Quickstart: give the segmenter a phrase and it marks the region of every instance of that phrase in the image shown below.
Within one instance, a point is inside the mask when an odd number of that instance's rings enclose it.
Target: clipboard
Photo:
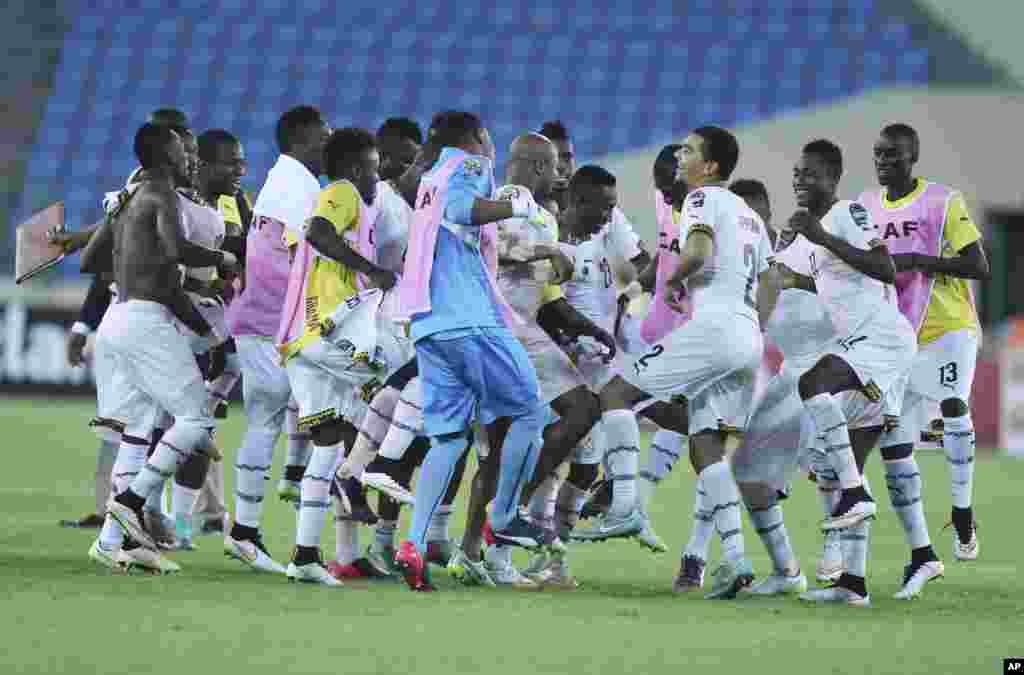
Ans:
[[[60,263],[66,257],[63,248],[48,241],[47,232],[54,227],[64,226],[64,202],[57,202],[38,212],[16,228],[16,250],[15,283],[19,284]]]

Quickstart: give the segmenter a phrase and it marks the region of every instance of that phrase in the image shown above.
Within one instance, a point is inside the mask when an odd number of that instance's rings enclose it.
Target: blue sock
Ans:
[[[502,530],[509,526],[516,516],[522,489],[532,476],[539,458],[541,446],[540,438],[547,409],[539,404],[534,410],[513,420],[506,435],[501,451],[501,464],[496,494],[491,506],[490,518],[492,527],[496,530]]]
[[[425,552],[428,529],[433,515],[443,500],[454,472],[455,466],[468,448],[468,438],[462,434],[454,434],[441,437],[431,437],[431,447],[424,460],[416,483],[415,502],[409,538],[420,552]]]

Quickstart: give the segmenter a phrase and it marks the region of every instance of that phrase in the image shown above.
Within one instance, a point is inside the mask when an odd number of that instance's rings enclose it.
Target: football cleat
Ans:
[[[877,506],[873,499],[865,493],[860,496],[851,496],[848,492],[844,491],[830,518],[822,521],[822,529],[826,531],[845,529],[856,525],[866,520],[874,518],[877,511]]]
[[[535,581],[525,576],[510,563],[502,565],[494,565],[485,562],[485,568],[488,575],[498,587],[507,587],[519,590],[539,590],[542,586]]]
[[[145,573],[160,575],[172,574],[180,572],[181,568],[178,564],[162,555],[158,552],[147,549],[141,546],[130,548],[123,548],[118,555],[118,559],[128,571],[141,571]]]
[[[682,558],[679,572],[673,583],[673,592],[678,594],[700,589],[703,585],[706,565],[705,561],[695,556],[685,555]]]
[[[864,595],[862,596],[856,592],[837,585],[828,588],[811,590],[800,594],[799,599],[806,602],[815,603],[844,603],[851,606],[858,607],[866,607],[870,606],[870,595]]]
[[[298,504],[300,500],[301,490],[301,484],[297,481],[291,481],[286,479],[282,479],[278,482],[277,489],[277,494],[279,499],[286,502]]]
[[[743,587],[739,590],[740,595],[766,596],[799,594],[807,591],[808,583],[806,576],[801,573],[791,576],[777,574],[773,574],[751,585]]]
[[[290,582],[300,582],[324,585],[334,587],[340,587],[344,584],[329,573],[318,552],[317,559],[305,564],[297,565],[294,560],[289,563],[286,572],[287,577]]]
[[[531,553],[529,565],[523,571],[523,575],[538,582],[543,581],[546,577],[546,572],[553,557],[545,550],[541,549]]]
[[[644,516],[637,508],[627,514],[620,516],[609,512],[596,518],[596,523],[588,530],[577,531],[572,534],[573,541],[603,541],[616,538],[630,538],[639,534],[644,527]]]
[[[705,594],[705,599],[733,599],[742,588],[751,584],[754,579],[754,575],[751,563],[744,558],[737,561],[723,560],[713,575],[711,590]]]
[[[376,544],[370,544],[366,550],[365,558],[380,572],[387,572],[390,576],[401,575],[402,571],[395,563],[395,558],[396,552],[393,546],[378,548]]]
[[[970,561],[978,559],[979,549],[979,545],[977,535],[977,523],[972,519],[970,529],[970,536],[967,542],[962,541],[957,530],[952,521],[948,523],[943,529],[949,528],[953,530],[952,542],[953,554],[954,558],[959,561]]]
[[[360,558],[347,565],[343,565],[336,561],[331,561],[327,563],[326,568],[331,575],[337,579],[341,580],[350,579],[392,579],[391,573],[383,573],[365,558]]]
[[[643,524],[640,532],[636,535],[636,539],[640,544],[654,553],[658,554],[666,552],[668,549],[666,545],[654,531],[649,516],[643,512]]]
[[[411,541],[402,541],[395,558],[395,563],[402,571],[403,578],[412,591],[428,592],[436,590],[430,581],[428,567],[422,556]]]
[[[543,573],[542,586],[544,589],[551,588],[562,590],[576,590],[580,585],[571,572],[566,555],[554,555],[550,559]]]
[[[492,587],[496,586],[495,582],[491,577],[483,560],[474,562],[460,549],[456,547],[447,566],[448,573],[465,586],[483,586]]]
[[[427,552],[426,559],[427,563],[434,564],[443,567],[447,566],[452,556],[455,547],[451,540],[443,541],[427,541]]]
[[[89,558],[98,564],[110,570],[116,574],[123,574],[128,570],[118,558],[120,551],[108,550],[104,549],[100,544],[99,539],[95,539],[88,552]]]
[[[581,510],[579,518],[582,520],[588,519],[602,515],[606,513],[610,507],[612,499],[612,481],[608,480],[601,480],[594,484],[590,491],[590,496],[584,504]]]
[[[159,548],[169,549],[173,547],[176,538],[175,531],[175,523],[173,519],[163,514],[160,510],[143,509],[144,520],[143,521],[146,527],[152,535],[154,541]]]
[[[396,501],[403,504],[413,505],[415,502],[415,498],[413,494],[390,476],[384,473],[372,473],[364,471],[362,475],[358,477],[358,481],[368,488],[378,491]]]
[[[279,574],[287,574],[286,568],[272,559],[259,536],[254,539],[235,539],[230,534],[225,537],[224,544],[224,555],[239,561],[256,571],[261,571]]]
[[[512,521],[507,527],[501,530],[493,530],[494,543],[517,546],[529,549],[545,548],[551,551],[564,552],[565,546],[552,530],[547,530],[525,519],[520,513]]]
[[[129,537],[150,550],[157,550],[157,545],[144,525],[144,517],[140,510],[135,510],[114,499],[109,503],[109,514],[115,520],[125,533]]]
[[[924,562],[917,566],[907,565],[905,569],[903,587],[893,597],[899,600],[907,600],[919,597],[925,585],[930,581],[944,576],[944,564],[938,560]]]

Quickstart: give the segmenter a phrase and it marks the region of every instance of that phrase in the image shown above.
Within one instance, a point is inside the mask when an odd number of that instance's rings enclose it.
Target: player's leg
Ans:
[[[193,516],[195,512],[198,498],[210,468],[210,460],[206,455],[194,454],[183,463],[177,471],[172,489],[172,509],[175,519],[175,539],[174,548],[178,550],[194,550],[195,546],[192,540],[193,536]]]
[[[837,394],[844,391],[861,389],[863,384],[851,366],[838,356],[828,353],[813,367],[800,377],[798,391],[808,413],[814,421],[818,436],[822,437],[828,458],[839,479],[841,495],[830,521],[826,522],[825,529],[842,529],[874,515],[877,510],[874,502],[864,489],[861,474],[857,467],[850,439],[848,423]]]
[[[661,428],[655,435],[648,449],[644,468],[638,474],[638,506],[643,517],[643,527],[636,537],[640,543],[655,553],[667,552],[667,547],[654,530],[648,508],[648,504],[656,485],[665,477],[688,446],[689,420],[689,412],[687,407],[677,403],[658,401],[643,409],[640,414],[656,423]]]
[[[272,343],[253,337],[238,337],[236,341],[242,372],[243,399],[247,422],[245,433],[237,454],[235,466],[235,513],[234,522],[224,541],[224,554],[258,570],[284,574],[285,567],[273,560],[262,540],[261,528],[267,480],[273,461],[273,450],[285,421],[291,390],[287,374],[274,359],[277,355]],[[303,430],[302,435],[308,437],[308,432]]]
[[[374,540],[367,550],[366,556],[376,568],[394,573],[398,570],[394,563],[396,551],[395,538],[402,504],[382,493],[378,503],[378,513],[379,519],[374,531]],[[394,481],[408,492],[415,468],[421,465],[430,447],[430,440],[422,435],[415,438],[404,453],[402,462],[398,463],[394,471],[388,474],[389,479]]]
[[[278,498],[283,501],[295,503],[297,508],[301,486],[301,481],[312,452],[312,439],[310,433],[299,429],[298,422],[298,404],[292,400],[287,405],[283,429],[286,436],[286,455],[282,478],[278,481],[277,490]]]
[[[419,453],[409,456],[407,452],[417,437],[422,436],[423,422],[421,381],[417,375],[404,383],[392,376],[393,386],[384,389],[394,389],[399,392],[391,409],[389,427],[385,429],[375,457],[365,468],[359,479],[367,486],[381,491],[385,495],[400,499],[405,503],[412,503],[412,496],[408,491],[409,481],[415,468],[421,464],[425,454]],[[404,367],[395,374],[400,376]]]

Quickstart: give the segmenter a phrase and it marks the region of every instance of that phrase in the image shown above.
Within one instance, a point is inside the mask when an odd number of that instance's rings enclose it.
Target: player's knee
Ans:
[[[208,448],[212,435],[214,425],[212,420],[204,417],[180,417],[175,419],[174,424],[161,436],[161,441],[187,452]]]
[[[905,443],[887,447],[881,448],[880,452],[884,461],[894,461],[908,458],[913,455],[913,444],[909,443]]]
[[[737,481],[737,487],[747,509],[751,511],[758,510],[765,510],[774,507],[778,502],[778,491],[772,486],[762,482],[750,481]]]
[[[588,490],[593,484],[597,480],[599,469],[597,464],[583,464],[571,463],[566,481],[581,490]]]
[[[628,384],[620,378],[616,377],[604,386],[599,394],[600,410],[603,412],[608,412],[614,410],[629,409],[633,406],[628,395]]]
[[[943,416],[947,418],[956,417],[962,417],[968,415],[969,408],[966,402],[962,399],[953,397],[943,400],[940,404],[940,409]]]

